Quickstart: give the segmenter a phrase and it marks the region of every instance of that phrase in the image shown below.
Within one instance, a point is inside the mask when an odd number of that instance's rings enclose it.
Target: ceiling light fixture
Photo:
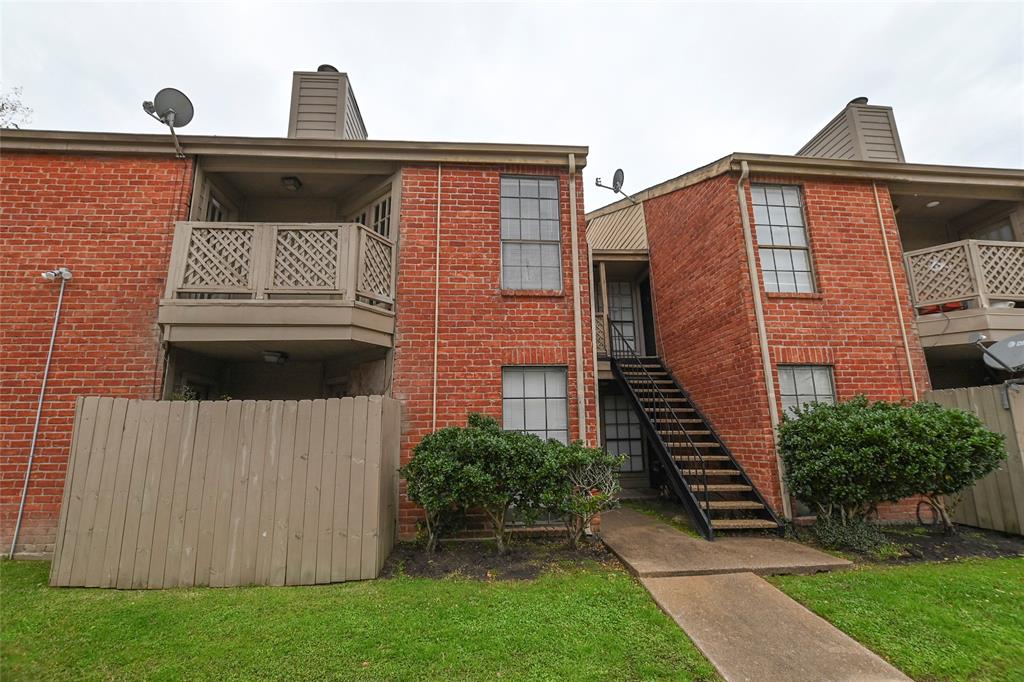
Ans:
[[[287,361],[289,356],[286,352],[280,351],[267,350],[262,353],[264,362],[271,364],[283,365]]]
[[[933,200],[926,203],[925,207],[930,209],[939,206],[941,202],[937,200]]]
[[[296,176],[283,176],[281,179],[281,183],[284,188],[289,191],[298,191],[302,186],[302,181]]]

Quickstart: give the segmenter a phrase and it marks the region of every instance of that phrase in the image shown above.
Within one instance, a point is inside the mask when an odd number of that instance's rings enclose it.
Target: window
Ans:
[[[792,407],[801,407],[814,403],[823,403],[834,404],[836,400],[833,377],[832,368],[828,366],[780,366],[778,370],[782,403],[784,413],[790,413]]]
[[[373,205],[373,223],[371,227],[379,234],[385,237],[390,237],[390,228],[391,198],[389,194]]]
[[[533,178],[501,177],[501,212],[502,264],[501,285],[502,289],[527,290],[562,290],[558,183],[557,178]]]
[[[993,224],[977,230],[971,234],[969,238],[978,240],[1001,241],[1014,241],[1014,236],[1011,222],[1008,220],[1002,222]]]
[[[813,292],[814,288],[801,191],[797,186],[758,185],[751,186],[760,259],[766,290],[770,292]]]
[[[220,222],[225,221],[227,212],[223,204],[214,197],[212,195],[209,200],[206,220],[210,222]]]
[[[566,369],[554,367],[512,367],[503,369],[503,429],[535,434],[543,439],[554,439],[568,443],[567,396]]]
[[[615,394],[602,395],[602,409],[604,424],[604,450],[610,454],[627,456],[620,466],[620,472],[640,472],[644,471],[643,444],[640,423],[626,396]]]

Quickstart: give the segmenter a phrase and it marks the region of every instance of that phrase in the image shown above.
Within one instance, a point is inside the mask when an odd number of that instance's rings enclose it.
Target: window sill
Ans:
[[[527,290],[505,289],[500,289],[500,295],[504,297],[547,297],[551,298],[558,297],[564,297],[566,293],[562,290]]]
[[[822,300],[824,297],[821,292],[765,292],[767,298],[772,299],[788,299]]]

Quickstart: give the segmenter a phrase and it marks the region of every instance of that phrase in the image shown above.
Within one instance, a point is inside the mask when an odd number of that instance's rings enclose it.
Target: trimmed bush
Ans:
[[[549,513],[563,518],[570,547],[577,548],[584,533],[594,518],[600,513],[617,507],[620,488],[618,468],[625,458],[621,456],[611,455],[600,449],[586,447],[578,441],[566,446],[550,440],[549,449],[551,459],[557,466],[557,475],[545,504]]]
[[[779,430],[779,447],[786,469],[786,480],[793,495],[818,511],[819,518],[836,518],[843,524],[853,519],[863,519],[875,511],[879,503],[922,495],[935,507],[947,531],[953,528],[943,500],[943,495],[954,495],[996,468],[1005,456],[1002,436],[989,431],[975,415],[929,403],[903,404],[880,401],[872,403],[861,395],[852,400],[834,405],[818,404],[807,406],[784,418]]]

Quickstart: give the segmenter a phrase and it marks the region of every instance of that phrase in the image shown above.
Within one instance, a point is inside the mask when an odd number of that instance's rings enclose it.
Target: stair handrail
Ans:
[[[621,343],[615,343],[615,339],[609,339],[609,352],[612,358],[617,360],[619,349],[626,349],[629,358],[642,370],[652,389],[656,391],[664,406],[670,413],[678,431],[682,433],[699,461],[703,486],[703,496],[704,510],[706,517],[710,520],[710,502],[707,473],[707,464],[702,454],[683,425],[678,415],[645,366],[632,344],[622,333],[618,328],[616,323],[608,319],[608,328],[621,339]]]

